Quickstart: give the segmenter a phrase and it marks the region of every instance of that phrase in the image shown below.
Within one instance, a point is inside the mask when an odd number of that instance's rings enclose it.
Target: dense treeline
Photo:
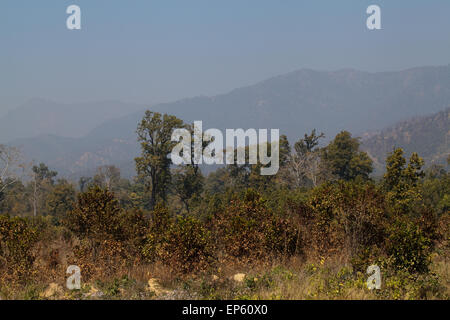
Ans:
[[[0,181],[0,293],[8,288],[61,279],[68,265],[75,264],[81,268],[84,282],[130,275],[130,269],[156,264],[164,266],[165,270],[182,278],[219,273],[226,266],[248,269],[296,260],[298,264],[336,259],[351,268],[350,279],[361,279],[369,265],[378,264],[389,281],[384,285],[383,298],[403,298],[408,295],[417,298],[448,296],[448,288],[433,270],[433,256],[448,258],[450,191],[450,176],[445,167],[435,166],[424,169],[424,163],[418,154],[405,155],[402,149],[394,149],[387,156],[384,177],[372,178],[373,164],[368,155],[359,149],[359,140],[346,131],[341,132],[326,146],[322,147],[320,141],[325,136],[314,131],[300,139],[291,146],[285,136],[280,137],[280,170],[276,176],[260,176],[260,165],[227,165],[204,177],[197,164],[173,167],[168,156],[173,147],[170,137],[173,129],[181,127],[192,128],[176,117],[147,112],[137,130],[142,152],[136,160],[137,177],[131,181],[120,177],[120,169],[113,166],[100,166],[94,177],[82,177],[76,185],[64,179],[57,179],[57,174],[44,164],[32,166],[28,179],[18,179],[15,174],[4,175]],[[4,158],[14,150],[3,147],[0,151]]]

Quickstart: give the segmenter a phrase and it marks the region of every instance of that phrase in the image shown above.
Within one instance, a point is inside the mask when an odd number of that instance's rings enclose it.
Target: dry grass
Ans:
[[[37,246],[36,275],[29,284],[20,286],[12,283],[0,283],[0,299],[178,299],[283,299],[292,300],[315,299],[400,299],[417,298],[417,292],[424,291],[411,280],[400,278],[383,278],[383,289],[377,292],[371,292],[366,287],[367,275],[353,272],[347,256],[340,255],[330,258],[317,258],[305,261],[298,257],[294,257],[288,260],[247,265],[226,263],[220,263],[203,273],[179,275],[168,266],[158,262],[149,264],[142,263],[133,265],[112,275],[98,273],[86,282],[82,280],[82,290],[70,291],[64,287],[67,276],[65,272],[71,253],[70,245],[59,239],[46,245]],[[427,288],[426,299],[450,299],[450,270],[448,249],[440,248],[432,257],[431,273],[438,275],[439,285],[427,280],[421,285]],[[56,284],[61,290],[53,296],[47,297],[42,295],[49,290],[50,283]],[[245,274],[245,278],[240,282],[232,278],[239,273]],[[408,289],[400,288],[406,284]]]

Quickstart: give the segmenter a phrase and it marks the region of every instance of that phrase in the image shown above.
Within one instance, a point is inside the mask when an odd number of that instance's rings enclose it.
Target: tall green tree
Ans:
[[[291,149],[287,136],[283,134],[283,135],[280,136],[279,143],[279,163],[280,167],[286,166],[288,163],[290,159]]]
[[[171,175],[170,168],[171,162],[169,155],[176,143],[171,141],[171,136],[174,129],[186,127],[183,121],[174,116],[147,111],[137,129],[138,139],[141,146],[141,156],[135,159],[138,178],[143,181],[150,196],[148,206],[153,209],[157,201],[161,201],[165,202],[167,198],[167,193],[171,180]]]
[[[373,170],[373,162],[367,154],[367,153],[359,150],[360,143],[358,138],[352,138],[351,134],[345,130],[336,135],[334,139],[327,147],[323,149],[322,158],[330,169],[332,173],[340,179],[347,180],[352,180],[359,176],[365,179],[368,179],[369,175]]]
[[[259,190],[268,190],[277,187],[277,180],[282,180],[282,173],[284,169],[289,163],[290,159],[291,149],[287,136],[283,134],[279,138],[278,144],[279,156],[279,171],[274,175],[262,175],[260,170],[264,167],[268,167],[274,165],[272,164],[263,165],[259,160],[257,164],[247,165],[248,170],[247,173],[247,185],[244,187],[248,188],[250,187]],[[272,149],[272,143],[268,143],[268,154],[271,155]],[[260,144],[258,147],[259,148],[263,147]],[[247,151],[250,148],[246,147]]]
[[[191,137],[195,137],[191,141],[191,163],[179,166],[173,171],[172,182],[173,189],[184,205],[188,213],[190,212],[191,202],[194,200],[199,198],[204,188],[204,178],[198,164],[194,162],[195,157],[194,150],[195,145],[194,140],[199,138],[202,139],[202,154],[208,143],[208,137],[205,137],[204,132],[196,131],[193,125],[186,125],[186,127],[191,133]]]
[[[32,168],[32,170],[38,183],[43,183],[41,182],[45,181],[53,185],[54,183],[54,179],[57,175],[57,172],[49,169],[48,166],[43,163],[40,163],[37,167],[35,164]]]
[[[422,200],[422,196],[418,186],[419,180],[424,177],[424,173],[422,170],[424,163],[423,159],[419,157],[417,153],[412,153],[407,166],[403,149],[398,148],[389,154],[386,160],[386,172],[383,181],[383,185],[388,195],[386,195],[388,202],[396,213],[404,213],[414,211],[413,208],[417,202]]]
[[[312,152],[319,144],[319,140],[325,137],[324,133],[320,133],[318,136],[315,129],[313,129],[310,135],[306,134],[304,134],[304,138],[299,140],[295,143],[294,148],[295,152],[299,155],[303,155],[309,152]]]
[[[197,165],[185,165],[181,166],[174,170],[173,177],[173,188],[176,193],[179,197],[182,202],[185,206],[188,213],[190,212],[190,204],[192,199],[200,196],[203,190],[204,182],[204,178],[199,169]]]

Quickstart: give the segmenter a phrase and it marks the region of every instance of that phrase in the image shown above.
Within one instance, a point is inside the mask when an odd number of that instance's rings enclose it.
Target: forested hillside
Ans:
[[[206,128],[278,128],[291,141],[295,141],[304,133],[316,128],[325,134],[325,141],[330,141],[340,130],[347,130],[360,137],[365,132],[373,132],[407,119],[440,111],[449,107],[450,95],[450,66],[417,68],[395,72],[371,73],[348,69],[330,72],[305,69],[271,78],[250,86],[236,89],[227,93],[211,97],[198,97],[147,107],[153,111],[172,114],[189,123],[200,119]],[[22,110],[11,111],[9,116],[0,120],[1,127],[5,132],[3,137],[10,137],[19,128],[26,128],[17,132],[16,139],[9,141],[12,146],[20,147],[28,160],[42,161],[59,171],[61,175],[76,179],[87,173],[92,173],[99,165],[116,165],[130,178],[133,174],[133,160],[140,150],[135,137],[136,125],[144,115],[144,110],[134,111],[139,106],[116,103],[95,105],[88,104],[65,106],[70,108],[58,108],[52,103],[47,109],[41,100],[34,108],[28,107]],[[374,154],[380,162],[386,154],[382,145],[382,152]],[[27,122],[26,126],[22,123],[24,118]],[[93,127],[92,123],[102,123]]]
[[[387,154],[397,147],[403,148],[406,154],[410,154],[417,151],[424,159],[427,165],[440,164],[445,164],[450,153],[450,107],[445,110],[431,115],[413,118],[402,122],[374,134],[366,134],[363,138],[362,148],[367,151],[374,161],[378,172],[381,172],[385,163],[384,161]]]
[[[136,136],[141,150],[134,161],[137,174],[133,179],[123,177],[119,168],[111,165],[100,165],[93,174],[82,177],[75,183],[59,177],[58,172],[44,163],[28,167],[16,149],[0,144],[0,298],[7,299],[368,299],[448,299],[450,295],[448,264],[450,231],[450,174],[443,165],[428,167],[419,153],[406,154],[402,148],[396,148],[385,157],[385,172],[381,179],[372,179],[373,161],[361,148],[360,140],[347,131],[341,131],[328,143],[324,142],[324,135],[314,129],[291,144],[284,134],[270,145],[279,147],[279,171],[273,175],[261,175],[261,170],[267,163],[228,164],[205,176],[194,162],[174,166],[169,155],[176,143],[170,140],[173,129],[183,127],[192,129],[191,125],[174,116],[147,111],[137,126]],[[378,290],[370,290],[366,284],[368,266],[379,266],[383,281]],[[77,267],[83,280],[78,290],[65,289],[68,265]]]

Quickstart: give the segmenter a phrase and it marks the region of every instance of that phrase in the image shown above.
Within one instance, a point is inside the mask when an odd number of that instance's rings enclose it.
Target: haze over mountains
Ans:
[[[400,121],[414,117],[432,114],[450,108],[450,66],[417,68],[395,72],[370,73],[348,69],[331,72],[324,72],[305,69],[268,79],[251,86],[236,89],[228,93],[211,97],[198,97],[152,106],[147,109],[176,115],[187,122],[202,120],[204,128],[279,128],[282,134],[287,134],[291,143],[314,128],[324,132],[329,140],[341,130],[347,130],[360,137],[366,132],[377,131]],[[11,111],[0,120],[0,139],[21,148],[27,158],[45,163],[65,176],[74,177],[87,174],[99,165],[114,164],[120,167],[125,176],[133,175],[134,158],[139,152],[135,130],[146,108],[138,105],[116,102],[76,105],[61,105],[41,100],[32,100],[25,106]],[[439,120],[444,123],[438,134],[448,131],[448,117]],[[378,147],[380,142],[372,137],[369,144]],[[449,153],[447,141],[439,152]],[[382,153],[390,147],[384,145],[378,149]],[[374,151],[373,156],[382,158],[381,154]],[[422,148],[422,144],[418,143],[413,147]],[[423,133],[416,130],[415,135],[419,136]]]
[[[363,139],[363,149],[368,152],[374,162],[375,167],[379,173],[385,166],[385,162],[386,154],[392,151],[393,147],[402,147],[405,153],[408,157],[413,152],[418,152],[420,156],[424,159],[426,164],[445,164],[450,152],[450,108],[431,115],[412,118],[408,120],[402,121],[375,134],[367,134]]]
[[[0,142],[3,143],[16,139],[28,138],[40,135],[52,134],[64,137],[81,137],[87,134],[97,126],[106,121],[143,109],[146,106],[130,103],[126,104],[116,101],[104,101],[92,103],[75,103],[67,104],[39,98],[35,98],[15,109],[11,110],[4,116],[0,118]]]

